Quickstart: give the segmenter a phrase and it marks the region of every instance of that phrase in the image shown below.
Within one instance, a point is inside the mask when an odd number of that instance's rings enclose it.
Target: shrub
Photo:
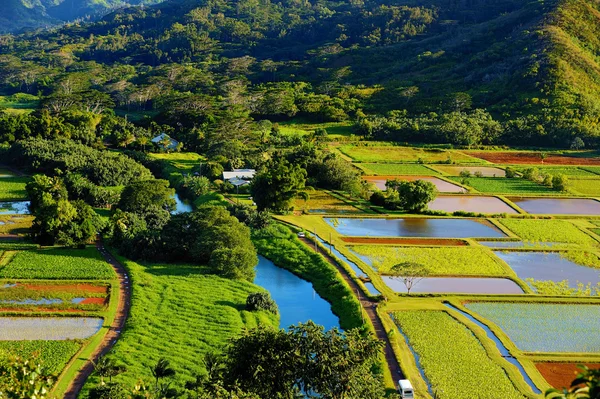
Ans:
[[[268,292],[257,292],[249,295],[246,300],[246,310],[251,311],[257,311],[264,310],[276,314],[278,313],[278,308],[274,300],[273,300]]]

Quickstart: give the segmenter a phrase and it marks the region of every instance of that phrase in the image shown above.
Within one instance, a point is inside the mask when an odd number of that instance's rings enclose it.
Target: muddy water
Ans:
[[[401,237],[461,238],[475,237],[488,238],[505,238],[505,234],[495,227],[485,222],[471,219],[450,219],[416,218],[384,219],[338,218],[323,218],[326,222],[342,235],[349,236]]]
[[[513,252],[495,251],[494,253],[508,264],[517,274],[520,279],[532,278],[536,280],[560,282],[566,280],[569,282],[569,287],[576,288],[579,282],[586,284],[590,283],[593,286],[600,282],[600,269],[582,266],[561,257],[558,253],[536,252]]]
[[[514,282],[508,279],[500,278],[474,278],[452,277],[428,277],[416,283],[411,289],[411,293],[452,293],[475,294],[522,294],[523,290]],[[406,288],[400,277],[382,276],[382,281],[395,292],[404,293],[408,293]]]
[[[11,214],[26,215],[30,214],[28,207],[30,203],[29,201],[10,201],[8,202],[0,202],[0,214]]]
[[[368,176],[363,178],[376,185],[377,188],[381,190],[386,190],[386,181],[396,178],[406,181],[410,181],[421,180],[428,181],[434,184],[439,192],[456,193],[463,193],[467,191],[464,188],[460,186],[443,180],[435,177],[421,176]]]
[[[0,341],[7,340],[53,340],[84,339],[90,337],[99,331],[103,324],[103,319],[99,318],[78,317],[0,317]]]
[[[285,328],[300,323],[305,323],[310,320],[319,325],[324,326],[326,331],[335,327],[339,328],[339,318],[333,314],[330,304],[322,298],[315,292],[311,283],[276,265],[266,258],[259,256],[259,262],[256,268],[256,275],[254,283],[268,290],[278,306],[280,315],[280,327]]]
[[[600,202],[592,199],[552,198],[510,198],[511,201],[527,212],[533,214],[538,214],[591,215],[600,215]]]
[[[505,213],[510,214],[517,214],[518,212],[501,200],[495,197],[489,196],[438,196],[436,199],[428,204],[429,209],[448,212],[462,211],[478,213],[491,214]]]

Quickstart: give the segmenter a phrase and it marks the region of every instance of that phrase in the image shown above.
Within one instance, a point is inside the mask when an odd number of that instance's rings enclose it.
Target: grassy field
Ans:
[[[464,184],[471,187],[480,192],[485,193],[510,194],[548,194],[557,193],[557,192],[549,188],[521,178],[502,178],[484,177],[480,178],[476,177],[472,177],[464,179],[460,177],[450,177],[451,180]]]
[[[584,166],[586,167],[581,167],[581,169],[588,171],[595,174],[596,175],[600,175],[600,166]]]
[[[443,311],[424,310],[395,312],[393,316],[398,326],[408,338],[409,343],[418,355],[426,377],[429,381],[438,399],[470,399],[474,398],[483,399],[523,399],[523,395],[517,390],[506,374],[503,368],[492,360],[480,342],[467,327]]]
[[[401,164],[369,163],[355,164],[358,167],[364,171],[367,175],[381,175],[385,176],[390,175],[409,175],[432,176],[440,175],[439,173],[423,165],[415,164]]]
[[[600,179],[570,179],[568,183],[569,189],[583,195],[600,196]]]
[[[360,255],[362,259],[384,274],[390,273],[393,266],[404,262],[412,262],[420,264],[432,275],[470,275],[493,276],[507,276],[507,271],[493,256],[487,249],[475,247],[438,247],[434,248],[414,247],[398,247],[377,245],[365,246],[360,245],[347,247],[351,250]]]
[[[114,271],[109,264],[105,262],[98,251],[93,247],[88,247],[85,249],[60,249],[56,248],[33,251],[28,251],[18,252],[6,266],[0,267],[0,278],[31,279],[110,279],[115,277]]]
[[[467,308],[498,325],[520,349],[530,352],[573,352],[593,353],[598,352],[600,347],[600,334],[596,333],[600,330],[600,307],[596,305],[572,304],[533,303],[487,302],[472,302],[465,305]]]
[[[532,242],[546,242],[573,243],[587,245],[597,245],[598,243],[571,223],[563,220],[529,219],[517,220],[519,219],[501,219],[500,222],[518,236],[524,240]]]
[[[205,158],[198,154],[193,152],[175,152],[171,153],[153,153],[149,154],[151,158],[169,161],[173,167],[177,169],[177,171],[181,173],[190,172],[194,167],[199,165],[200,161],[206,160]]]
[[[252,328],[259,324],[278,325],[277,317],[265,312],[248,312],[244,310],[246,298],[249,294],[263,289],[247,282],[229,280],[205,273],[202,267],[186,265],[160,264],[143,265],[124,259],[120,259],[129,271],[133,290],[132,305],[126,328],[110,354],[116,361],[125,365],[128,371],[114,379],[132,387],[140,378],[149,383],[153,381],[150,369],[161,357],[166,357],[177,372],[176,385],[181,386],[197,372],[204,371],[201,360],[204,353],[219,351],[233,337],[240,333],[243,328]],[[89,389],[99,382],[98,377],[92,377],[85,386]]]
[[[348,121],[339,122],[313,123],[303,121],[299,119],[292,120],[279,123],[279,129],[282,134],[298,134],[305,135],[313,133],[316,129],[321,128],[326,130],[330,138],[345,137],[352,135],[352,122]]]
[[[308,191],[309,198],[308,202],[299,198],[295,200],[294,206],[296,210],[304,211],[310,213],[361,213],[361,210],[323,191]]]
[[[536,167],[542,173],[549,174],[554,176],[560,174],[570,177],[598,177],[598,175],[591,171],[586,167],[582,167],[566,166],[562,167],[559,166],[555,167]],[[529,168],[525,167],[519,167],[515,169],[521,173]]]
[[[471,163],[469,162],[482,163],[479,159],[474,158],[457,151],[449,151],[437,149],[426,149],[396,146],[389,145],[375,146],[366,146],[342,145],[338,147],[339,151],[356,161],[363,162],[405,162],[409,163],[421,161],[427,163],[460,162]]]
[[[5,178],[0,178],[0,201],[17,200],[27,199],[27,194],[25,188],[26,184],[29,182],[30,178],[26,177],[9,177]]]
[[[0,341],[0,359],[12,356],[18,356],[25,359],[36,358],[51,375],[58,375],[73,356],[78,352],[81,347],[81,342],[72,341]]]
[[[37,96],[21,93],[15,95],[9,96],[0,96],[0,111],[3,111],[14,114],[27,114],[38,108],[39,104],[39,99]]]

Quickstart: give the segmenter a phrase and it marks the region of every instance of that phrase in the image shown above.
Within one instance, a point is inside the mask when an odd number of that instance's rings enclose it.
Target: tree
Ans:
[[[517,175],[517,173],[515,169],[511,167],[507,167],[505,171],[505,176],[508,178],[515,178]]]
[[[555,190],[563,192],[568,190],[568,186],[569,182],[567,177],[566,176],[562,174],[558,174],[552,178],[552,188]]]
[[[13,399],[46,399],[53,384],[53,380],[42,366],[38,359],[24,359],[17,357],[0,362],[0,398]]]
[[[569,389],[565,388],[561,390],[557,389],[550,389],[545,392],[545,397],[549,399],[600,399],[600,369],[590,369],[584,365],[578,365],[581,371],[572,382]]]
[[[131,398],[130,392],[126,388],[123,384],[119,383],[109,383],[107,384],[103,384],[91,389],[89,395],[89,399],[127,399]]]
[[[172,377],[176,374],[175,370],[171,367],[170,362],[165,358],[160,358],[155,366],[151,367],[152,374],[155,379],[155,388],[157,392],[161,390],[162,386],[159,385],[160,380],[166,378]]]
[[[112,382],[112,377],[116,376],[126,371],[125,367],[116,365],[113,360],[103,355],[97,362],[91,362],[94,366],[94,371],[101,379],[101,385],[105,385],[104,378],[108,377],[110,382]]]
[[[584,148],[585,147],[585,143],[584,142],[580,137],[575,137],[571,143],[570,148],[570,149],[575,150],[580,150]]]
[[[259,211],[270,210],[277,212],[283,212],[287,211],[291,208],[293,199],[296,198],[298,191],[305,187],[306,171],[297,165],[293,165],[283,158],[279,158],[267,164],[264,169],[255,176],[251,186],[251,193]]]
[[[209,265],[214,273],[221,275],[226,278],[242,280],[253,281],[255,276],[254,268],[258,261],[256,254],[256,252],[248,248],[220,248],[213,251],[210,257]]]
[[[246,302],[246,310],[251,311],[255,311],[264,310],[270,312],[274,314],[278,314],[278,308],[274,300],[270,296],[269,292],[258,292],[248,295]]]
[[[421,281],[425,278],[429,276],[429,272],[424,266],[424,265],[413,262],[403,262],[392,267],[391,272],[399,278],[404,284],[407,290],[407,294],[410,295],[411,290]]]
[[[168,219],[169,212],[175,210],[176,204],[174,198],[175,190],[169,187],[169,182],[165,180],[152,179],[154,180],[146,180],[132,183],[123,189],[120,200],[116,207],[126,212],[130,212],[147,217],[149,215],[156,215],[162,213]]]
[[[396,179],[385,182],[388,189],[388,197],[386,200],[386,207],[390,207],[393,209],[403,209],[409,212],[420,212],[427,208],[427,205],[437,197],[437,190],[434,184],[428,181],[419,180],[413,181],[404,181]]]

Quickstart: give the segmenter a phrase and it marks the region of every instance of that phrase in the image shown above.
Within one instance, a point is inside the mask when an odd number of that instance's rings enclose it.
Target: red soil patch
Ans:
[[[433,245],[456,246],[467,246],[468,244],[466,241],[458,239],[443,239],[421,238],[376,238],[354,237],[342,237],[342,241],[350,243],[367,244],[388,244],[411,245],[419,245],[428,246]]]
[[[87,298],[78,304],[93,304],[104,305],[105,303],[105,298]]]
[[[105,286],[101,286],[89,284],[68,284],[70,285],[50,284],[45,285],[39,284],[18,284],[27,289],[35,291],[63,292],[76,293],[84,292],[95,293],[107,293],[109,289]]]
[[[536,367],[549,384],[555,388],[560,389],[564,387],[570,387],[571,383],[579,372],[580,371],[577,367],[577,363],[563,363],[541,362],[535,364]],[[586,366],[595,369],[600,368],[600,363],[587,363]]]
[[[600,165],[600,157],[591,157],[589,158],[547,154],[546,158],[542,162],[539,153],[527,152],[466,152],[468,155],[486,160],[493,163],[504,164],[523,164],[556,165]]]

